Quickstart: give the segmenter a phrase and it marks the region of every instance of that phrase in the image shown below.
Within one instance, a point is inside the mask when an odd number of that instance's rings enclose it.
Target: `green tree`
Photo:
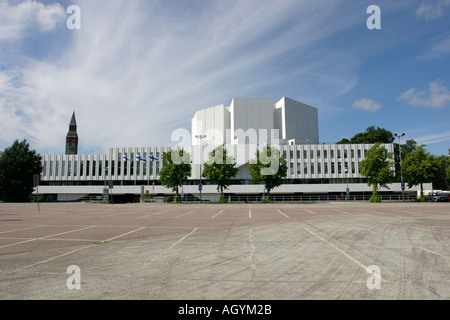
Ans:
[[[417,143],[412,139],[408,140],[407,139],[405,143],[401,145],[401,160],[405,159],[406,155],[416,150],[417,146]],[[399,144],[395,142],[394,147],[395,167],[396,177],[396,181],[399,182],[401,181],[401,174],[400,161]]]
[[[338,142],[338,144],[364,144],[385,143],[393,143],[395,139],[393,133],[385,129],[379,127],[375,128],[374,126],[369,126],[365,132],[356,134],[350,139],[345,138]]]
[[[394,177],[393,168],[394,164],[392,160],[394,155],[391,153],[387,153],[385,147],[380,144],[382,143],[375,143],[372,148],[368,150],[367,155],[365,160],[361,161],[359,168],[361,175],[367,179],[368,185],[373,187],[371,202],[378,202],[381,200],[378,196],[378,186],[388,188],[387,184],[393,181]]]
[[[30,147],[26,140],[21,141],[16,140],[11,147],[5,149],[3,153],[0,156],[0,200],[11,202],[19,202],[28,201],[29,197],[33,191],[33,176],[42,173],[42,157],[34,150],[30,150]]]
[[[436,178],[440,171],[441,165],[441,160],[428,152],[426,152],[425,145],[420,145],[415,151],[408,154],[405,158],[403,162],[403,169],[405,180],[409,187],[420,185],[421,194],[423,198],[423,183],[432,182]]]
[[[270,200],[270,191],[282,184],[287,175],[287,171],[288,169],[286,160],[280,155],[280,151],[274,147],[265,146],[261,152],[257,149],[256,158],[250,161],[249,166],[251,177],[251,182],[254,184],[264,183],[267,191],[267,195],[266,200]]]
[[[227,155],[227,151],[224,145],[223,145],[213,150],[209,155],[209,159],[204,165],[202,176],[208,179],[213,183],[218,185],[217,189],[221,196],[220,201],[223,203],[227,202],[223,192],[231,183],[231,179],[236,176],[238,172],[238,168],[236,168],[236,164],[233,157]]]
[[[162,154],[162,159],[163,165],[159,173],[160,177],[161,184],[166,187],[170,189],[176,193],[175,202],[179,202],[179,189],[188,178],[191,174],[192,167],[190,154],[182,149],[178,148]]]

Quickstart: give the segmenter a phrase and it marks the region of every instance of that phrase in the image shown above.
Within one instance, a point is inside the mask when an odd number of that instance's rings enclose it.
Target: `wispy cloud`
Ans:
[[[427,1],[422,1],[419,7],[416,11],[416,15],[421,18],[423,18],[427,20],[434,20],[443,16],[447,8],[450,7],[450,0],[425,0]]]
[[[25,32],[33,28],[37,28],[42,31],[48,31],[53,29],[60,22],[64,21],[65,17],[65,12],[62,6],[57,3],[46,5],[36,1],[27,0],[20,3],[15,6],[10,5],[7,0],[0,0],[0,40],[15,39],[22,37]]]
[[[448,141],[450,141],[450,131],[446,131],[448,132],[445,132],[429,135],[418,137],[417,136],[414,140],[420,145],[421,144],[429,145],[430,144],[443,142]]]
[[[27,57],[26,64],[0,72],[0,125],[9,129],[0,131],[0,142],[20,137],[29,137],[45,152],[62,152],[71,112],[76,111],[81,146],[85,150],[101,151],[110,146],[134,146],[167,145],[172,131],[180,126],[190,130],[190,120],[198,109],[229,102],[236,96],[271,96],[281,88],[296,85],[295,92],[328,97],[338,96],[354,88],[356,81],[355,59],[345,51],[325,56],[325,50],[317,50],[317,43],[355,23],[353,19],[340,20],[335,18],[342,1],[330,2],[324,0],[295,2],[287,0],[267,1],[235,1],[231,7],[227,1],[196,2],[146,1],[78,1],[82,17],[82,29],[75,31],[66,30],[69,44],[58,57],[48,56],[43,58]],[[294,54],[299,61],[294,69],[283,61]]]
[[[409,104],[413,106],[420,106],[434,108],[442,108],[450,103],[450,91],[438,80],[430,83],[428,90],[418,91],[413,88],[407,91],[402,93],[398,98],[399,101],[404,100]]]
[[[432,44],[430,49],[429,49],[422,55],[418,58],[424,60],[437,59],[448,56],[450,55],[450,36],[446,36],[446,37],[438,39]]]
[[[382,105],[371,99],[364,98],[360,100],[354,102],[352,106],[355,109],[360,109],[366,111],[375,112],[381,109],[382,107]]]

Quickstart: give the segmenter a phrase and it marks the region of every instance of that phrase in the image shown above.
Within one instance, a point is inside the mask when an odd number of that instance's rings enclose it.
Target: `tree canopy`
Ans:
[[[179,195],[179,189],[188,178],[191,174],[192,167],[190,154],[182,149],[178,148],[162,154],[162,159],[163,165],[159,173],[160,177],[161,184],[175,192],[176,192],[176,197],[175,201],[178,201]]]
[[[420,185],[421,193],[423,196],[423,183],[432,182],[437,176],[441,170],[442,164],[440,159],[426,151],[425,147],[426,146],[422,145],[417,147],[415,151],[408,153],[403,162],[403,171],[405,180],[409,187],[413,186]]]
[[[361,175],[367,179],[368,185],[373,187],[372,197],[371,201],[378,201],[378,194],[377,190],[379,186],[382,187],[387,187],[387,184],[391,182],[394,178],[393,167],[394,166],[392,153],[387,153],[385,148],[379,143],[375,143],[372,148],[367,151],[367,155],[365,160],[361,161],[359,168]]]
[[[221,195],[221,202],[226,202],[224,195],[224,189],[227,189],[231,183],[231,179],[236,176],[238,172],[238,168],[237,168],[233,157],[228,156],[226,147],[222,145],[212,151],[209,155],[209,160],[205,163],[202,176],[208,179],[213,183],[218,185],[217,189]]]
[[[366,129],[365,132],[356,134],[350,139],[344,138],[336,144],[363,144],[386,143],[393,143],[395,140],[393,133],[385,129],[377,127],[371,126]]]
[[[5,149],[0,158],[0,200],[11,202],[19,202],[28,201],[30,196],[33,191],[33,176],[41,173],[43,168],[41,163],[42,159],[40,155],[34,150],[30,150],[30,146],[26,140],[20,141],[16,140],[11,147]]]
[[[282,184],[287,175],[287,171],[288,169],[286,160],[280,155],[280,151],[273,147],[265,146],[261,153],[258,149],[255,155],[257,158],[250,161],[249,166],[251,177],[251,181],[253,184],[264,183],[267,191],[267,198],[270,199],[270,191]]]

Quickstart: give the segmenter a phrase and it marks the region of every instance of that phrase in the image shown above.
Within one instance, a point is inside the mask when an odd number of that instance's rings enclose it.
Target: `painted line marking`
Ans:
[[[170,210],[166,210],[158,212],[145,215],[137,218],[138,219],[142,219],[147,217],[150,216],[162,214],[169,211]]]
[[[279,213],[289,219],[291,218],[279,210],[277,208],[278,213]]]
[[[38,226],[26,228],[13,230],[6,231],[0,232],[0,234],[2,234],[21,231],[27,230],[41,228],[49,226],[47,225],[41,225],[43,226]]]
[[[198,228],[196,228],[193,230],[188,234],[184,236],[184,237],[180,239],[175,243],[170,246],[167,250],[173,248],[177,245],[183,241],[188,237],[198,230]]]
[[[141,230],[146,228],[147,227],[142,227],[137,229],[136,229],[126,233],[116,236],[106,240],[102,241],[102,243],[108,242],[116,239],[127,235]]]
[[[187,213],[183,214],[182,214],[174,218],[176,219],[184,216],[189,215],[197,211],[198,210],[193,210]]]
[[[210,219],[213,219],[217,217],[217,216],[221,214],[224,210],[222,210],[219,212]]]
[[[446,259],[450,259],[450,258],[435,252],[425,248],[421,248],[424,250],[431,253],[442,257]]]
[[[251,210],[249,210],[249,219],[253,218],[252,217]]]
[[[34,241],[41,240],[64,234],[80,231],[96,227],[94,226],[88,226],[90,227],[86,227],[74,230],[64,232],[56,234],[54,234],[42,237],[29,239],[29,240],[19,242],[6,245],[0,246],[0,248],[3,248],[21,244]]]
[[[306,209],[302,209],[309,213],[316,215],[320,215],[316,213]]]
[[[131,211],[119,213],[113,214],[102,216],[101,217],[101,218],[105,218],[117,216],[122,215],[133,213],[140,211],[138,210],[133,210],[135,211]]]
[[[20,271],[25,269],[30,268],[37,265],[46,263],[47,262],[60,258],[82,250],[92,247],[94,245],[90,245],[88,246],[71,251],[54,257],[38,262],[21,268],[17,269],[12,272],[15,272]]]
[[[348,254],[331,243],[325,239],[321,237],[315,233],[306,228],[303,228],[307,231],[319,239],[326,243],[333,248],[355,263],[366,271],[367,271],[367,267],[363,264],[357,260],[352,257]],[[385,282],[388,282],[381,277],[380,278],[381,280]]]
[[[355,216],[353,214],[343,211],[334,209],[330,209],[333,211],[346,214],[348,215]]]

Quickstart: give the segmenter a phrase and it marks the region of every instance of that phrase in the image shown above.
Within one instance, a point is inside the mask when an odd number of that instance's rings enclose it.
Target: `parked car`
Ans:
[[[436,194],[432,195],[428,195],[424,197],[428,200],[427,201],[439,202],[444,201],[448,201],[448,197],[443,195],[444,194]]]

